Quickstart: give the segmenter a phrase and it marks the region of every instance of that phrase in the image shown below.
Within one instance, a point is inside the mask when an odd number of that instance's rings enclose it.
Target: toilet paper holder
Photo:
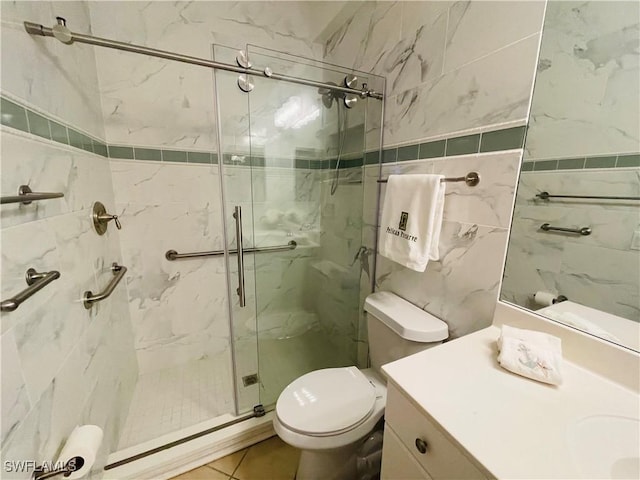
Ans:
[[[36,466],[33,473],[33,480],[44,480],[55,477],[59,475],[68,475],[83,467],[84,461],[83,457],[74,457],[67,462],[64,466],[50,470],[41,465],[42,466]]]

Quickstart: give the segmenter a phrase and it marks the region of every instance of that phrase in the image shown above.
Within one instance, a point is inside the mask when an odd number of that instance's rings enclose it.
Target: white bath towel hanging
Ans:
[[[408,174],[406,175],[390,175],[387,183],[381,223],[379,248],[380,254],[415,271],[424,272],[429,260],[439,261],[439,240],[441,229],[444,205],[445,185],[442,175],[420,174]]]

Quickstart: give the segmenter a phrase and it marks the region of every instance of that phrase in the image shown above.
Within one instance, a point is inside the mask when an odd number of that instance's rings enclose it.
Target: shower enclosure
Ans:
[[[220,146],[227,249],[238,251],[238,238],[243,238],[243,249],[257,251],[245,254],[242,263],[233,254],[228,257],[228,282],[230,290],[236,407],[238,413],[249,411],[257,405],[271,408],[287,384],[304,373],[320,368],[358,364],[360,285],[361,263],[357,257],[362,244],[363,168],[366,149],[379,151],[380,130],[371,126],[380,124],[381,101],[339,92],[256,76],[246,79],[225,71],[216,71],[217,102],[220,126]],[[376,89],[383,87],[380,78],[370,78],[344,69],[250,45],[245,49],[248,60],[259,70],[267,68],[294,77],[340,85],[363,85]],[[234,62],[238,50],[216,45],[213,52],[217,61]],[[244,88],[249,82],[253,88],[247,93],[237,86],[239,81]],[[284,247],[276,250],[259,251],[273,247]]]
[[[194,179],[182,189],[208,189],[206,204],[187,208],[186,216],[207,210],[209,236],[182,239],[165,253],[166,261],[184,269],[170,274],[180,281],[189,281],[183,272],[213,269],[226,274],[225,292],[203,276],[188,301],[197,303],[206,297],[228,317],[228,349],[207,348],[208,327],[200,332],[204,340],[194,347],[200,354],[191,360],[141,374],[118,451],[109,457],[109,469],[163,448],[168,443],[178,443],[273,410],[279,394],[292,380],[314,369],[367,364],[366,333],[362,328],[361,304],[371,288],[370,275],[374,268],[362,253],[372,246],[371,231],[363,232],[363,204],[377,202],[377,187],[365,200],[364,175],[366,163],[378,173],[383,102],[378,98],[350,93],[348,89],[384,91],[383,78],[251,45],[242,50],[216,44],[213,48],[214,61],[225,65],[242,65],[263,73],[249,75],[221,69],[212,70],[216,124],[217,164],[188,175]],[[163,412],[183,410],[181,422],[148,427],[159,419],[145,412],[153,403],[163,403]],[[332,85],[350,87],[345,91],[331,89]],[[194,193],[175,192],[189,200]],[[165,357],[156,354],[155,361],[162,363]],[[275,71],[284,79],[269,77]],[[199,336],[196,329],[189,338]],[[209,313],[199,313],[204,320]]]
[[[215,125],[197,125],[198,133],[212,138],[210,144],[182,151],[136,139],[133,125],[108,123],[122,118],[150,129],[155,127],[139,106],[127,117],[126,105],[117,104],[122,116],[103,117],[106,139],[89,139],[78,162],[88,178],[94,161],[105,171],[80,193],[89,196],[98,190],[122,224],[122,230],[110,229],[107,254],[127,267],[114,297],[120,299],[116,309],[105,303],[97,311],[131,325],[131,343],[118,345],[131,361],[114,377],[132,379],[118,387],[122,403],[105,412],[102,421],[108,434],[96,469],[112,469],[273,410],[280,392],[294,379],[314,369],[367,364],[366,333],[362,326],[364,296],[370,292],[374,266],[366,253],[374,246],[375,228],[363,229],[363,208],[374,209],[377,201],[383,103],[384,78],[251,45],[242,48],[214,45],[213,62],[67,31],[62,18],[55,27],[64,41],[70,34],[76,42],[95,45],[99,79],[118,93],[117,69],[99,66],[117,64],[124,73],[134,64],[162,58],[179,78],[183,69],[197,69],[211,85],[210,110],[215,113]],[[9,442],[5,455],[31,441],[28,421]],[[113,358],[98,333],[91,333],[90,346],[98,358]],[[47,148],[80,149],[70,142],[74,125],[66,125],[68,143],[51,138]],[[90,315],[70,301],[60,307],[86,323]],[[25,22],[27,33],[54,37],[53,29]],[[78,233],[81,242],[95,242],[91,229]],[[62,184],[66,197],[74,198],[76,184]],[[38,455],[52,456],[59,446],[53,442]],[[63,261],[60,273],[65,280],[71,278]],[[66,426],[55,435],[66,439]],[[93,418],[91,409],[80,421]],[[70,285],[70,295],[81,288]]]

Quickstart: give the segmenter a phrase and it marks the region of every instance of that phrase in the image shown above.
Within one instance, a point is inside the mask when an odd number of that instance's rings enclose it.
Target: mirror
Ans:
[[[632,349],[640,350],[640,70],[640,1],[603,2],[599,1],[573,2],[550,0],[547,6],[533,97],[500,299]]]

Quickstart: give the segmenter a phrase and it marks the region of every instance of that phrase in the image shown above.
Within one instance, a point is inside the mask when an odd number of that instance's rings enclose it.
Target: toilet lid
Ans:
[[[376,396],[375,389],[363,373],[355,367],[321,369],[305,374],[288,385],[279,397],[276,406],[276,412],[280,421],[292,430],[312,435],[320,435],[340,431],[357,424],[371,412],[375,404]]]

